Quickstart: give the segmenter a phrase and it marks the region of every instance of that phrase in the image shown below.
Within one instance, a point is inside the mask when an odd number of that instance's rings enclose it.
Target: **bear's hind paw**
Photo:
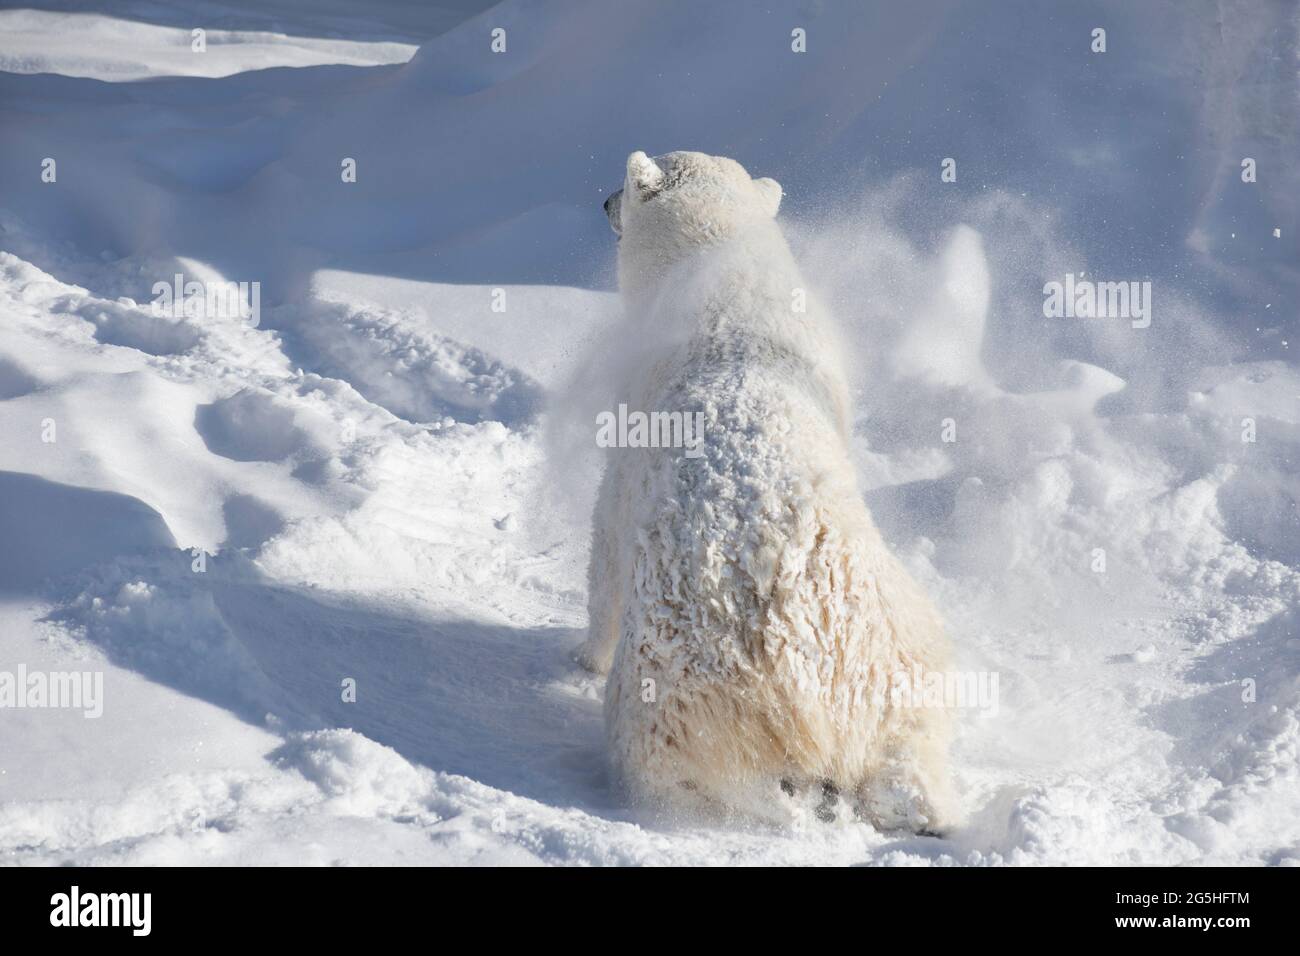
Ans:
[[[584,669],[593,674],[600,676],[606,675],[610,671],[612,663],[612,654],[605,653],[602,648],[593,645],[589,640],[570,651],[570,659]]]

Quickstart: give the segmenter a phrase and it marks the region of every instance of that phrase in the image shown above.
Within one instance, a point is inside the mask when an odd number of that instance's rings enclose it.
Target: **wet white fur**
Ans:
[[[930,601],[884,544],[863,502],[848,451],[849,395],[834,328],[814,297],[806,295],[806,312],[794,309],[802,280],[775,219],[782,192],[774,180],[754,180],[732,159],[677,152],[653,160],[638,152],[629,158],[625,188],[611,215],[620,234],[619,273],[630,335],[666,342],[628,382],[623,397],[633,410],[705,412],[704,455],[688,459],[679,448],[611,450],[596,507],[590,573],[590,635],[580,654],[588,667],[609,673],[605,704],[610,750],[619,779],[633,800],[671,811],[713,809],[784,821],[799,810],[801,796],[830,784],[840,793],[839,808],[851,807],[879,826],[934,830],[951,824],[956,814],[945,765],[950,725],[945,711],[896,706],[888,683],[897,672],[947,670],[950,649]]]

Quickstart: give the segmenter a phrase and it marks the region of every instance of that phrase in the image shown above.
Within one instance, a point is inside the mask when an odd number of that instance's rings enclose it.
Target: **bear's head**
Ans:
[[[640,150],[629,155],[624,188],[611,195],[603,205],[614,232],[619,236],[620,282],[626,286],[643,284],[694,251],[726,240],[775,217],[783,194],[779,183],[769,178],[753,179],[736,160],[693,152],[673,152],[652,159]]]

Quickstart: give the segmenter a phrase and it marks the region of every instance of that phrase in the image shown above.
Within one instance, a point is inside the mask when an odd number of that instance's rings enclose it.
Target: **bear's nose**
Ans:
[[[608,214],[610,211],[613,196],[610,196],[604,201],[603,206],[604,211]]]

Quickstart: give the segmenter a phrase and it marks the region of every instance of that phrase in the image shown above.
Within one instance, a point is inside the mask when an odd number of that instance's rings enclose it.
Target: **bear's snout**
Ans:
[[[620,189],[609,196],[604,202],[603,207],[612,228],[616,235],[621,236],[621,201],[623,190]]]

